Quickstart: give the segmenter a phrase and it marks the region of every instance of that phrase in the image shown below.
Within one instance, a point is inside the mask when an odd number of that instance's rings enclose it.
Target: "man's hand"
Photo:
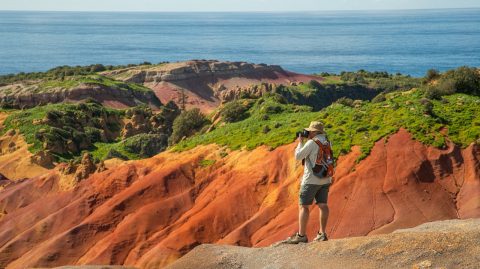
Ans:
[[[303,138],[299,135],[297,139],[297,141],[298,143],[302,143],[303,142]]]

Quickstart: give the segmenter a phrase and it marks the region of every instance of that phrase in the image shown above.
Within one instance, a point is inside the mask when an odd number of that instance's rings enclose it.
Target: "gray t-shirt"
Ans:
[[[313,174],[312,167],[315,163],[318,153],[319,147],[311,138],[304,144],[301,142],[298,144],[295,150],[295,160],[301,160],[307,158],[305,162],[304,171],[301,183],[301,185],[310,184],[320,185],[329,184],[332,182],[332,178],[328,177],[320,178],[314,175]],[[318,134],[312,139],[318,139],[322,144],[326,144],[328,142],[324,134]]]

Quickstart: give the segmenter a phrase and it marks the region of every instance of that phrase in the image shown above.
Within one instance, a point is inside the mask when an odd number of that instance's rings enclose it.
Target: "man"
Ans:
[[[319,216],[320,228],[314,241],[324,241],[328,240],[325,230],[329,212],[327,202],[329,187],[332,182],[332,178],[328,176],[321,178],[314,175],[312,169],[315,164],[320,147],[314,140],[317,140],[326,146],[329,142],[324,131],[323,123],[314,121],[305,130],[309,131],[308,140],[304,145],[301,135],[297,138],[298,144],[295,151],[295,160],[301,160],[305,159],[304,164],[304,171],[300,187],[299,198],[299,228],[298,232],[284,241],[285,243],[296,244],[301,242],[305,243],[308,242],[306,232],[306,228],[309,216],[309,207],[312,203],[314,199],[319,209]]]

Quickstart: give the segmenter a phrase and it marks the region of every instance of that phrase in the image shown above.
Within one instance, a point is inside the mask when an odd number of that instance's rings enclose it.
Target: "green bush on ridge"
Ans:
[[[208,123],[208,119],[202,114],[198,108],[195,108],[190,110],[184,111],[174,120],[173,125],[173,131],[171,136],[169,139],[169,143],[172,144],[176,143],[183,139],[184,137],[188,137],[192,135],[196,132],[200,130],[202,127]]]

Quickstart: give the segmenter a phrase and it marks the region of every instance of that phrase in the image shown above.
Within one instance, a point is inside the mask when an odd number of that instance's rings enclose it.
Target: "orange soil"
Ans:
[[[264,146],[251,151],[235,151],[222,158],[219,153],[223,150],[214,145],[201,146],[189,151],[180,153],[165,152],[146,160],[124,163],[115,168],[93,175],[69,191],[60,191],[59,177],[55,172],[10,185],[0,192],[0,211],[5,213],[0,219],[0,268],[48,267],[70,264],[123,264],[146,268],[157,268],[167,265],[201,243],[236,244],[247,246],[265,246],[290,235],[297,230],[297,199],[302,166],[293,159],[294,143],[269,151]],[[427,147],[413,140],[406,131],[401,130],[386,141],[382,139],[376,143],[370,156],[358,164],[354,163],[359,154],[358,147],[339,160],[335,180],[329,195],[330,215],[327,231],[331,238],[338,238],[388,232],[398,228],[412,227],[428,221],[461,218],[480,217],[480,148],[474,144],[463,150],[453,146],[443,150]],[[318,227],[318,209],[313,209],[307,235],[312,238]],[[217,160],[213,165],[202,167],[200,160]]]
[[[27,178],[29,178],[45,174],[48,170],[31,162],[31,158],[32,154],[28,151],[28,147],[22,135],[20,135],[17,130],[13,136],[9,135],[8,133],[0,136],[0,173],[12,180]],[[2,129],[3,123],[9,114],[0,112],[0,130]]]

